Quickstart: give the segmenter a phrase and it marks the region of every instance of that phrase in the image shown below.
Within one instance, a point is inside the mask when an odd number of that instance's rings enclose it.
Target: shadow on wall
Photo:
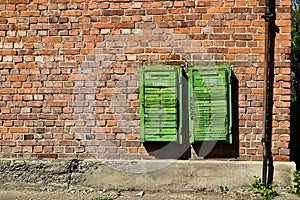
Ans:
[[[292,103],[291,106],[291,118],[290,122],[291,126],[290,129],[291,133],[290,142],[290,148],[291,160],[295,162],[296,164],[296,169],[299,170],[300,170],[300,144],[299,146],[300,138],[300,127],[299,123],[300,113],[299,111],[300,107],[300,102],[299,100],[297,101]]]
[[[150,156],[160,159],[177,159],[186,160],[191,158],[191,148],[192,146],[198,157],[211,158],[235,158],[239,156],[239,131],[238,124],[239,126],[238,109],[238,81],[233,72],[232,74],[232,106],[233,110],[232,117],[233,124],[232,125],[232,144],[224,142],[197,142],[191,145],[189,141],[189,125],[188,102],[188,85],[187,76],[184,74],[183,88],[182,101],[183,105],[182,116],[183,121],[182,127],[183,139],[181,144],[174,142],[145,142],[144,145]]]

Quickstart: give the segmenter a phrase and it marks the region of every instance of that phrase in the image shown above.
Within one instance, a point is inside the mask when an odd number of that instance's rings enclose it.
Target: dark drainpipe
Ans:
[[[275,0],[266,0],[265,2],[266,6],[265,13],[262,17],[265,19],[265,49],[264,72],[264,82],[263,105],[263,112],[262,135],[263,156],[263,160],[262,181],[265,186],[271,183],[273,180],[274,167],[273,166],[273,158],[271,149],[272,147],[272,119],[273,97],[274,70],[274,52],[275,40],[276,32],[278,32],[278,28],[275,24],[276,17],[275,6]]]

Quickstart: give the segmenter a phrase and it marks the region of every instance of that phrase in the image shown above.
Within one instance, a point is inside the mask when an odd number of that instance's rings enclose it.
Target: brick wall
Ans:
[[[90,158],[113,159],[155,159],[139,141],[139,67],[143,65],[161,64],[186,65],[209,65],[230,64],[238,81],[238,118],[239,156],[239,160],[260,160],[262,151],[261,142],[263,77],[264,41],[264,21],[261,17],[264,12],[264,1],[250,0],[209,0],[187,1],[113,0],[109,1],[99,0],[0,0],[0,103],[1,107],[0,124],[0,157],[35,158]],[[273,152],[277,161],[289,161],[290,79],[290,65],[289,58],[291,42],[291,0],[277,1],[277,24],[280,31],[276,36],[273,123]]]

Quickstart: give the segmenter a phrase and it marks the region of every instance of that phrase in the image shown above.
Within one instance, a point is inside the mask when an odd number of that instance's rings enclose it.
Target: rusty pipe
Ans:
[[[265,44],[264,73],[264,77],[263,100],[263,112],[262,135],[263,158],[262,181],[265,186],[270,183],[270,180],[273,180],[273,161],[271,149],[272,135],[272,106],[273,96],[270,94],[273,94],[273,85],[274,79],[273,81],[274,49],[274,44],[276,27],[275,22],[276,17],[275,8],[275,0],[266,0],[265,3],[266,4],[265,13],[263,17],[265,20]]]

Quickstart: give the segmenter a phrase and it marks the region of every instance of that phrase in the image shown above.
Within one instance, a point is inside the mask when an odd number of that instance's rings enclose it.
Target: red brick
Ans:
[[[23,89],[18,89],[18,93],[21,94],[36,94],[37,93],[37,89],[35,88],[21,88]]]
[[[100,42],[104,40],[104,37],[102,36],[84,36],[84,41],[89,41]]]
[[[67,140],[63,141],[59,141],[59,145],[62,146],[77,146],[78,144],[78,142],[73,140]]]
[[[7,43],[15,43],[20,42],[20,37],[4,37],[6,38],[2,38],[2,42]]]
[[[0,24],[0,30],[5,31],[5,30],[9,30],[9,26],[8,25]]]
[[[252,8],[246,7],[239,7],[237,8],[231,8],[231,13],[251,13],[252,12]]]
[[[66,102],[49,102],[48,101],[47,106],[52,107],[65,107],[69,104]]]
[[[189,35],[189,38],[193,40],[203,40],[207,39],[207,34],[192,34],[194,35]]]
[[[28,4],[29,2],[29,0],[10,0],[9,3],[12,4]]]
[[[38,154],[38,159],[44,159],[42,158],[50,159],[48,158],[53,159],[54,159],[58,158],[58,154],[50,153],[47,153],[43,154]],[[63,1],[61,0],[55,0],[56,1]],[[54,0],[50,0],[50,1],[54,1]]]
[[[37,67],[35,63],[20,63],[15,66],[20,69],[31,68],[29,69],[36,68]]]
[[[76,17],[81,16],[82,12],[79,10],[64,10],[66,11],[62,11],[61,15],[64,16],[78,16]]]
[[[114,27],[114,24],[110,23],[96,23],[92,25],[94,26],[92,27],[96,28],[105,29],[109,29]]]
[[[58,36],[51,36],[47,37],[43,37],[42,40],[44,42],[45,42],[60,43],[62,40],[62,38]]]
[[[129,54],[137,54],[145,52],[144,51],[144,49],[142,48],[125,48],[124,51],[124,53]]]
[[[128,152],[131,153],[138,153],[138,148],[134,147],[130,147],[129,149],[128,147]]]
[[[226,48],[208,48],[207,51],[209,53],[228,53],[228,49]]]
[[[233,34],[232,37],[233,40],[252,40],[253,39],[252,35],[248,34]]]
[[[41,146],[35,146],[33,149],[34,154],[35,153],[39,153],[43,152],[43,147]]]
[[[197,1],[197,6],[202,7],[209,7],[211,5],[211,1],[209,0],[201,0]]]
[[[22,38],[22,42],[33,43],[37,43],[42,41],[41,38],[42,37],[37,36],[34,36],[30,37],[26,37]]]
[[[103,10],[103,15],[106,16],[120,16],[124,15],[124,10],[112,10],[106,9],[108,10]]]
[[[274,159],[274,161],[282,161],[286,162],[290,161],[290,156],[276,156],[275,154]]]
[[[15,141],[7,140],[0,140],[0,146],[16,146],[16,142]]]
[[[139,147],[140,145],[140,141],[122,141],[121,144],[122,147]]]
[[[12,76],[9,76],[7,77],[7,81],[26,81],[27,77],[28,76],[22,75],[16,75]]]
[[[135,25],[133,23],[129,23],[128,21],[128,23],[124,22],[125,23],[114,23],[113,26],[115,28],[122,28],[120,29],[125,28],[131,29],[135,28]]]
[[[242,48],[244,47],[238,48],[230,48],[232,47],[228,48],[228,52],[231,53],[240,53],[238,54],[245,53],[250,53],[250,48],[246,47]]]
[[[187,14],[189,11],[189,9],[185,8],[170,8],[172,9],[168,9],[168,12],[171,14]],[[163,12],[162,14],[164,14]]]
[[[8,140],[13,139],[13,134],[3,134],[3,140]]]
[[[288,135],[284,135],[280,136],[280,141],[282,142],[286,142],[290,141],[290,136]]]
[[[58,50],[38,50],[38,53],[42,55],[57,55],[58,54]]]
[[[77,80],[82,80],[82,81],[90,79],[89,78],[87,75],[83,75],[79,74],[77,75],[71,75],[69,76],[69,80],[74,81],[75,80],[79,81]]]
[[[210,40],[229,40],[230,39],[230,35],[228,34],[210,34],[209,37]]]
[[[16,51],[14,50],[0,50],[0,55],[6,55],[4,56],[11,55],[16,55]]]
[[[79,49],[61,49],[60,52],[60,54],[65,55],[75,55],[79,54]]]
[[[146,13],[147,11],[147,15],[162,15],[167,14],[167,10],[165,9],[147,9]]]
[[[16,94],[17,92],[17,90],[12,88],[0,88],[0,94]]]

